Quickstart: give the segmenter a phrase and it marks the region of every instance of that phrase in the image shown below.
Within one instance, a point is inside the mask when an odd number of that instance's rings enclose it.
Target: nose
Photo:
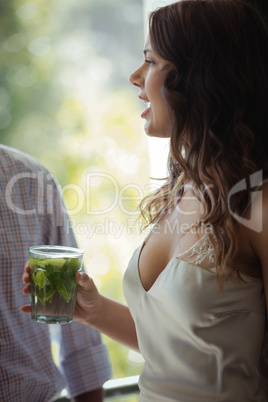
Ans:
[[[129,78],[130,83],[135,86],[139,88],[142,87],[144,79],[143,81],[142,68],[143,67],[140,67],[131,74]]]

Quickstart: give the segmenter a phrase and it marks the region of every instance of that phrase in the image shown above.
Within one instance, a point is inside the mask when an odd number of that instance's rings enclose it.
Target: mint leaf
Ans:
[[[44,272],[45,271],[38,271],[35,276],[35,283],[41,288],[43,288],[45,285],[46,280],[46,276]]]
[[[44,303],[48,301],[51,302],[54,294],[55,293],[55,289],[48,285],[43,288],[39,289],[36,287],[33,288],[33,292],[36,297],[38,298],[42,305],[44,305]]]
[[[31,270],[37,270],[35,275],[32,271],[31,277],[34,284],[34,293],[43,305],[47,301],[51,302],[55,292],[58,291],[59,295],[64,298],[67,303],[75,297],[75,291],[77,287],[75,279],[75,273],[81,268],[82,258],[77,258],[73,259],[67,258],[63,259],[43,259],[31,261]]]

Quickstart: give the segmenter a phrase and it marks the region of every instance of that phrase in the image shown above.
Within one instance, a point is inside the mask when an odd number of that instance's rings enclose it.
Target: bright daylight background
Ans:
[[[49,168],[62,186],[79,246],[85,251],[85,268],[94,279],[100,291],[106,295],[125,303],[122,291],[122,277],[132,253],[142,240],[139,230],[137,204],[157,184],[148,177],[165,177],[167,142],[151,140],[148,148],[148,139],[144,133],[140,114],[144,106],[137,97],[138,91],[128,83],[129,74],[143,61],[144,29],[143,21],[147,16],[152,1],[147,0],[143,5],[142,0],[45,0],[31,1],[21,0],[1,0],[0,5],[0,142],[17,148],[34,156]],[[144,363],[140,355],[104,337],[109,349],[114,378],[139,374]],[[57,344],[52,349],[57,357]],[[164,5],[161,1],[154,5]],[[149,167],[149,155],[152,163]]]
[[[138,225],[134,222],[138,214],[131,212],[148,183],[149,172],[147,143],[139,116],[141,108],[136,92],[128,83],[128,77],[132,69],[139,64],[142,57],[143,35],[142,1],[115,0],[111,2],[107,0],[74,0],[0,1],[0,66],[1,70],[0,103],[0,142],[29,153],[45,164],[62,185],[79,245],[85,252],[84,262],[88,273],[93,276],[100,291],[111,297],[124,302],[121,283],[123,273],[134,248],[139,244]],[[140,356],[107,339],[115,378],[139,373],[142,364]],[[127,196],[132,198],[123,200]]]

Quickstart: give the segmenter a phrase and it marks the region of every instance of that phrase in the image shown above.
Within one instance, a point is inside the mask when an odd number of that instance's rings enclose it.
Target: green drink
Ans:
[[[50,324],[65,324],[71,322],[73,318],[73,313],[76,301],[77,285],[75,279],[75,273],[81,270],[83,254],[82,250],[74,248],[62,246],[34,246],[29,248],[30,281],[31,287],[31,316],[34,321]]]

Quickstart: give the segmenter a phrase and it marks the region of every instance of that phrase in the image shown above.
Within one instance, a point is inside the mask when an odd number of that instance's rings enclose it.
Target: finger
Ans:
[[[25,283],[26,284],[30,282],[30,277],[29,273],[25,273],[27,272],[24,273],[22,279],[24,284]]]
[[[30,290],[30,284],[27,284],[22,290],[23,294],[26,295],[31,293]]]
[[[31,313],[31,305],[24,305],[20,307],[20,311],[22,311],[24,313]]]
[[[25,264],[24,269],[24,271],[29,273],[30,271],[29,261],[28,260]]]

